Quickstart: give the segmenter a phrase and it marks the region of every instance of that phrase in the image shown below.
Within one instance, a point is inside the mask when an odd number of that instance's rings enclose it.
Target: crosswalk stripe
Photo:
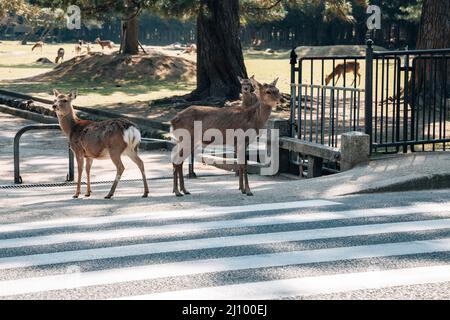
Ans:
[[[224,300],[228,299],[239,300],[265,300],[338,293],[360,290],[379,289],[398,286],[404,286],[437,283],[446,282],[450,281],[450,265],[439,265],[437,266],[410,268],[390,270],[366,272],[342,274],[320,276],[278,280],[202,288],[167,292],[157,293],[145,295],[124,297],[118,299],[129,300]]]
[[[101,231],[79,232],[30,237],[23,237],[0,240],[0,249],[15,248],[30,246],[37,246],[58,244],[72,242],[111,240],[117,240],[128,238],[168,235],[174,235],[192,232],[199,232],[230,228],[238,228],[290,224],[306,222],[314,222],[328,220],[334,220],[375,217],[402,215],[406,213],[410,213],[425,212],[414,207],[410,210],[403,208],[380,208],[378,209],[354,210],[335,212],[325,212],[301,214],[289,214],[266,217],[213,221],[207,222],[170,224],[159,226],[126,228]],[[437,206],[424,211],[428,213],[442,211],[443,207]]]
[[[445,239],[396,243],[388,243],[373,245],[334,248],[255,255],[199,260],[116,269],[97,271],[75,274],[67,274],[15,280],[0,281],[0,296],[5,296],[22,294],[45,291],[57,290],[118,283],[133,281],[138,281],[209,273],[273,267],[335,261],[358,259],[428,253],[450,251],[450,237]]]
[[[150,243],[102,248],[79,250],[40,254],[0,258],[0,270],[18,268],[94,260],[113,258],[122,258],[131,256],[135,256],[182,251],[232,247],[236,246],[255,245],[260,245],[272,243],[276,243],[335,238],[344,237],[394,233],[448,229],[450,228],[450,219],[438,219],[435,220],[393,223],[341,227],[281,232],[210,238],[206,238]]]
[[[219,207],[211,207],[200,209],[187,209],[167,211],[142,212],[131,214],[127,214],[112,216],[70,218],[58,219],[47,221],[40,221],[0,225],[0,233],[25,231],[30,230],[49,229],[54,228],[95,225],[139,221],[159,221],[162,219],[177,219],[204,218],[236,213],[241,213],[258,211],[258,212],[315,207],[336,206],[341,205],[341,203],[324,200],[307,200],[300,201],[273,203],[266,203],[241,206]]]

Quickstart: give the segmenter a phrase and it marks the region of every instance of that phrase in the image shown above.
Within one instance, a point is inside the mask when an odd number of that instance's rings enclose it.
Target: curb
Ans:
[[[347,194],[345,195],[362,194],[380,193],[393,192],[416,191],[445,189],[450,188],[450,173],[446,174],[435,174],[414,178],[406,181],[400,182],[385,186],[370,188],[352,193]]]

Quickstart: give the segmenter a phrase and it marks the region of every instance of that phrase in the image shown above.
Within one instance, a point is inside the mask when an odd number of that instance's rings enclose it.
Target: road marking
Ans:
[[[119,258],[170,252],[232,247],[236,246],[257,245],[298,241],[325,239],[344,237],[394,233],[405,232],[416,232],[434,230],[446,229],[450,228],[450,219],[440,219],[436,220],[378,224],[317,229],[270,233],[256,234],[210,238],[204,238],[185,240],[150,243],[132,245],[70,251],[0,258],[0,270],[56,264],[113,258]]]
[[[163,278],[220,272],[262,268],[346,260],[428,253],[450,251],[450,237],[445,239],[396,243],[386,243],[374,245],[334,248],[255,255],[199,260],[135,267],[97,271],[74,274],[67,274],[15,280],[0,281],[0,296],[6,296],[45,291],[57,290],[118,283],[133,281],[139,281]]]
[[[177,235],[185,233],[200,232],[230,228],[238,228],[299,223],[329,220],[335,220],[374,217],[402,215],[413,213],[424,212],[422,208],[413,207],[412,209],[402,208],[384,208],[360,210],[354,210],[334,212],[323,212],[300,214],[289,214],[266,217],[262,217],[216,221],[193,223],[175,224],[137,228],[126,228],[102,231],[97,231],[66,233],[43,236],[13,238],[9,239],[0,240],[0,249],[27,247],[28,246],[39,246],[66,243],[109,240],[118,240],[126,238],[132,238],[167,235]],[[442,206],[437,206],[427,210],[426,213],[439,212],[443,210]]]
[[[70,218],[60,219],[45,221],[39,221],[22,223],[6,224],[0,225],[0,233],[11,232],[17,232],[31,230],[58,228],[64,227],[83,226],[139,221],[143,221],[175,219],[204,218],[237,213],[251,212],[255,211],[257,212],[306,208],[312,207],[335,206],[341,205],[341,203],[323,200],[307,200],[303,201],[258,204],[241,206],[219,207],[211,207],[200,209],[187,209],[168,211],[159,211],[111,216]]]
[[[140,300],[225,300],[229,299],[238,300],[263,300],[336,293],[353,291],[358,290],[379,289],[391,287],[437,283],[450,281],[450,265],[437,265],[439,266],[424,267],[379,271],[331,275],[289,279],[268,281],[231,285],[150,294],[138,296],[124,297],[119,299]]]

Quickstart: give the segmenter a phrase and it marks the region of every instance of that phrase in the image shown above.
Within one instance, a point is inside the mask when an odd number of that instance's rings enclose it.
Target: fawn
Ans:
[[[282,98],[279,90],[275,87],[278,79],[270,84],[261,84],[254,80],[253,85],[257,88],[258,96],[258,101],[255,105],[248,107],[239,105],[222,108],[203,106],[192,106],[178,113],[171,122],[172,127],[171,130],[176,142],[176,148],[173,154],[173,191],[176,196],[182,196],[178,186],[179,181],[181,190],[185,195],[189,194],[184,185],[183,168],[183,162],[187,158],[202,144],[219,144],[215,138],[213,142],[203,138],[206,130],[213,129],[218,130],[224,138],[227,136],[226,132],[228,129],[239,130],[246,132],[252,129],[258,131],[264,127],[270,116],[272,109],[282,102]],[[239,159],[239,189],[243,194],[252,195],[248,184],[247,165],[246,159]],[[223,146],[228,143],[239,151],[238,155],[245,155],[245,151],[252,139],[256,139],[256,136],[251,136],[245,143],[232,141],[222,141]],[[202,123],[202,136],[197,138],[194,134],[194,122],[199,121]],[[190,149],[183,148],[183,136],[182,131],[189,133],[190,139]]]
[[[64,48],[59,48],[57,52],[57,57],[55,59],[55,64],[56,64],[60,61],[62,62],[64,59],[65,52]]]
[[[61,93],[57,90],[53,90],[55,98],[53,108],[58,118],[59,123],[64,134],[68,137],[70,146],[76,156],[78,171],[78,176],[76,192],[73,198],[78,198],[81,190],[81,180],[84,162],[86,159],[87,188],[86,197],[91,196],[90,173],[92,165],[94,159],[106,159],[110,158],[116,167],[117,171],[116,176],[110,191],[104,199],[110,199],[113,195],[123,172],[125,168],[121,160],[123,154],[127,155],[139,168],[141,172],[144,185],[144,193],[143,197],[147,197],[149,192],[143,162],[138,154],[138,149],[141,139],[141,135],[137,126],[131,122],[125,119],[114,119],[97,122],[79,119],[76,115],[72,106],[72,102],[77,96],[76,89],[68,94]]]
[[[100,38],[96,38],[95,42],[101,46],[102,48],[103,51],[104,47],[106,47],[110,49],[113,49],[114,43],[112,41],[108,40],[101,40]]]
[[[32,47],[31,51],[34,51],[34,49],[40,48],[41,53],[43,48],[44,42],[42,41],[38,41],[38,43],[37,41],[33,47]]]
[[[360,85],[361,79],[361,74],[359,73],[360,69],[360,63],[358,62],[345,62],[347,63],[343,63],[336,65],[332,73],[327,76],[325,80],[326,85],[328,85],[335,76],[338,75],[338,77],[336,81],[335,82],[337,83],[342,75],[346,74],[347,73],[353,73],[355,77],[353,82],[352,85],[354,85],[356,81],[356,77],[360,78],[359,79],[359,84],[357,85]]]

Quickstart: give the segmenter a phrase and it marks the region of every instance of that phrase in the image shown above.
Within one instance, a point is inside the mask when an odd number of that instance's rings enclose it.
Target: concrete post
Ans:
[[[361,132],[350,132],[344,133],[341,137],[341,171],[346,171],[351,169],[357,165],[367,163],[369,162],[370,148],[370,136]]]
[[[289,136],[290,125],[288,120],[280,119],[270,119],[267,124],[266,129],[267,127],[267,149],[271,151],[271,130],[275,129],[279,129],[279,137],[284,137]],[[279,173],[285,173],[289,172],[290,161],[289,160],[289,151],[280,149],[279,152]]]

